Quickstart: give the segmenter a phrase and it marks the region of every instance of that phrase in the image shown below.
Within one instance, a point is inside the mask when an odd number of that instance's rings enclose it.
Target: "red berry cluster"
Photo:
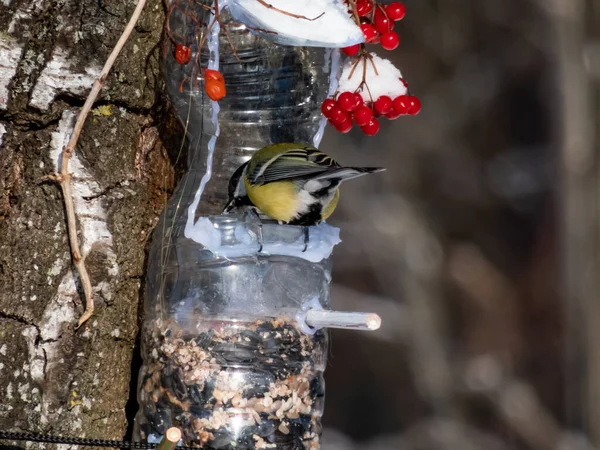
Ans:
[[[393,50],[398,47],[400,40],[399,35],[393,31],[395,21],[398,21],[404,18],[406,11],[405,6],[399,2],[393,2],[384,7],[378,4],[373,0],[356,0],[356,12],[360,18],[360,27],[365,37],[366,43],[375,44],[380,44],[384,50]],[[361,47],[360,43],[352,46],[346,47],[343,50],[346,55],[351,57],[357,55]]]
[[[368,136],[373,136],[379,131],[380,125],[378,117],[384,116],[390,120],[394,120],[401,115],[416,115],[420,112],[421,104],[417,97],[409,95],[401,95],[392,100],[389,96],[382,95],[373,102],[365,102],[360,94],[346,91],[341,93],[335,98],[329,98],[324,101],[321,108],[322,113],[337,130],[342,133],[347,133],[353,128],[353,122],[360,127],[361,131]]]

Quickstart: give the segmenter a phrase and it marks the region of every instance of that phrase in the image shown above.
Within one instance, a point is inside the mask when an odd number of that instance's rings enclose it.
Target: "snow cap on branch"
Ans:
[[[366,59],[361,61],[355,66],[356,60],[348,58],[344,64],[338,87],[338,92],[355,92],[364,80],[369,89],[364,88],[362,92],[365,100],[369,99],[369,91],[374,101],[383,95],[393,98],[407,94],[407,89],[402,80],[402,75],[399,69],[394,66],[389,60],[379,57],[375,53],[371,53],[371,60]]]

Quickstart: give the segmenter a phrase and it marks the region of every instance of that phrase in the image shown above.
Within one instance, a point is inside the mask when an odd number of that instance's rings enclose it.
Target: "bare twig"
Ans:
[[[299,15],[294,14],[277,8],[263,0],[257,0],[258,2],[259,3],[269,9],[273,9],[273,10],[283,14],[294,18],[307,20],[310,21],[314,21],[318,19],[326,13],[324,12],[317,16],[313,18],[312,19],[305,16]]]
[[[78,328],[90,318],[94,311],[94,304],[92,286],[90,278],[84,263],[85,259],[80,250],[77,234],[76,219],[71,187],[71,174],[68,169],[69,161],[74,151],[87,117],[102,87],[111,68],[137,22],[147,0],[138,0],[137,6],[120,38],[106,62],[98,78],[94,84],[79,115],[71,138],[68,144],[63,150],[61,156],[61,172],[54,178],[60,183],[64,199],[67,216],[68,233],[74,264],[79,275],[84,291],[86,305],[84,314],[80,317],[77,327]]]
[[[224,31],[229,44],[232,50],[233,54],[239,64],[241,61],[238,55],[235,47],[232,41],[231,37],[227,28],[227,24],[223,23],[220,18],[216,20],[218,20],[221,27]]]

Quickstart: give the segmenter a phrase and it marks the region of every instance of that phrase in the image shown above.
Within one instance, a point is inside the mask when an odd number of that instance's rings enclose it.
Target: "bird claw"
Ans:
[[[249,229],[248,231],[255,235],[257,239],[259,246],[257,253],[262,253],[264,246],[264,242],[262,226],[263,226],[262,222],[258,213],[255,208],[251,208],[246,210],[244,215],[247,223],[252,226],[256,226],[256,232],[253,232]]]
[[[303,226],[304,242],[304,248],[302,251],[303,253],[307,251],[308,247],[309,239],[309,227],[307,226]]]
[[[259,244],[258,254],[259,252],[260,254],[263,250],[263,246],[264,242],[262,228],[262,224],[261,222],[258,226],[257,235],[257,240]]]

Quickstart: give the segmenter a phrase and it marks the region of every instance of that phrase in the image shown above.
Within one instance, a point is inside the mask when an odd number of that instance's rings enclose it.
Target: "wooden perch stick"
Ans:
[[[137,22],[147,0],[138,0],[137,6],[126,27],[106,62],[98,78],[94,84],[79,115],[70,140],[68,144],[63,150],[61,156],[61,172],[54,178],[60,183],[64,199],[67,216],[67,226],[73,261],[80,278],[83,287],[85,298],[85,313],[80,317],[77,327],[78,328],[90,318],[94,311],[94,301],[91,281],[85,265],[85,259],[80,250],[77,234],[75,210],[72,196],[71,183],[72,174],[68,170],[69,161],[74,151],[86,119],[103,85],[110,70]]]
[[[168,429],[160,442],[156,448],[156,450],[174,450],[181,439],[182,435],[181,431],[177,427],[173,427]]]

